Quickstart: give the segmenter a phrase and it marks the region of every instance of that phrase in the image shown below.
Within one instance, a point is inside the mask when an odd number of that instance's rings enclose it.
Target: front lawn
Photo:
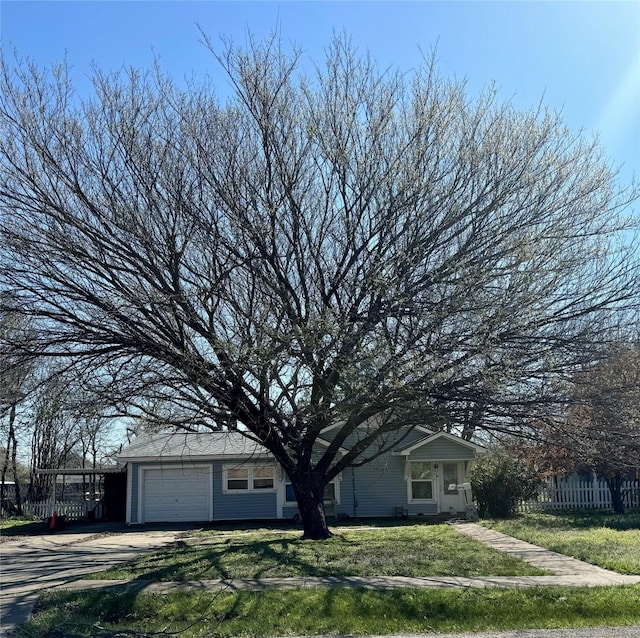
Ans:
[[[460,534],[448,525],[418,525],[389,528],[335,528],[333,537],[325,541],[302,540],[299,531],[268,530],[252,533],[227,533],[212,532],[156,551],[88,578],[115,579],[142,579],[168,581],[244,578],[308,576],[481,576],[540,575],[546,573],[517,559],[504,555]]]
[[[309,589],[227,593],[196,592],[156,595],[132,592],[95,591],[46,593],[41,599],[30,622],[17,634],[18,638],[40,638],[56,636],[92,637],[124,635],[150,636],[155,632],[187,638],[207,636],[238,637],[301,635],[353,635],[502,630],[537,628],[633,625],[640,623],[640,586],[609,588],[539,588],[526,590],[430,589],[421,590]]]
[[[37,533],[43,533],[48,529],[47,522],[29,517],[22,517],[14,516],[0,519],[0,536],[6,538],[12,536],[16,536]]]
[[[640,574],[640,512],[634,511],[619,516],[606,511],[592,510],[584,510],[575,512],[542,512],[522,514],[512,520],[482,520],[483,524],[496,530],[532,543],[623,574]]]

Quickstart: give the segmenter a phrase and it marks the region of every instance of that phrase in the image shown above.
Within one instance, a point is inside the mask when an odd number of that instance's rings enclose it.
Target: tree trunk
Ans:
[[[303,526],[303,538],[314,540],[323,540],[331,537],[332,535],[327,525],[325,513],[323,494],[324,494],[324,487],[317,479],[306,476],[292,478],[292,485],[296,495],[297,503],[299,512]]]
[[[12,403],[9,416],[9,427],[7,444],[6,446],[0,486],[0,507],[4,509],[14,508],[10,503],[6,494],[6,475],[9,465],[10,453],[12,464],[12,474],[14,481],[15,499],[15,510],[18,515],[22,515],[19,480],[17,475],[16,454],[16,449],[17,443],[15,435],[16,403]]]
[[[17,515],[22,516],[23,513],[22,508],[20,482],[17,469],[17,440],[15,434],[14,421],[15,423],[15,412],[16,408],[14,403],[12,407],[12,413],[10,418],[11,422],[11,426],[10,433],[11,437],[12,453],[11,451],[13,478],[14,480],[15,495],[16,511]]]
[[[5,483],[6,479],[6,473],[8,469],[10,454],[10,448],[11,438],[9,433],[9,435],[5,449],[4,460],[2,467],[0,478],[0,509],[4,510],[8,508],[8,500],[6,496],[6,487]]]
[[[613,511],[616,514],[624,514],[625,510],[622,498],[622,478],[620,474],[616,473],[612,477],[605,478],[611,494]]]

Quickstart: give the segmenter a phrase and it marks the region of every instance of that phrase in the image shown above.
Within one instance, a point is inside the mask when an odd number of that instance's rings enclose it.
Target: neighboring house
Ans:
[[[127,466],[127,490],[126,521],[131,524],[169,521],[186,522],[251,519],[278,519],[295,518],[298,512],[292,488],[285,473],[268,450],[236,432],[208,432],[204,433],[167,433],[138,438],[120,454],[119,461]],[[434,432],[421,427],[416,429],[394,450],[361,467],[349,468],[336,477],[325,489],[327,515],[332,516],[366,517],[419,516],[464,512],[466,503],[472,495],[460,485],[468,482],[470,466],[477,455],[486,451],[482,447],[444,432]],[[332,427],[322,433],[330,441]]]

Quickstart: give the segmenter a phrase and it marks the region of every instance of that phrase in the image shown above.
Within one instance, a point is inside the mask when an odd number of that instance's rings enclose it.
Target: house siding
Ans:
[[[413,461],[435,461],[458,460],[471,460],[475,458],[475,454],[473,449],[467,446],[459,444],[449,439],[443,438],[439,438],[429,443],[410,452],[409,458]]]
[[[389,455],[381,457],[362,467],[355,468],[355,489],[356,505],[355,512],[358,517],[379,516],[392,516],[396,507],[402,506],[406,507],[407,497],[406,481],[404,479],[404,458]]]
[[[230,520],[273,519],[277,518],[277,496],[275,492],[258,492],[236,493],[231,494],[223,492],[223,463],[215,463],[213,473],[213,520]],[[234,460],[226,461],[224,464],[234,463]],[[241,462],[236,461],[239,465]]]

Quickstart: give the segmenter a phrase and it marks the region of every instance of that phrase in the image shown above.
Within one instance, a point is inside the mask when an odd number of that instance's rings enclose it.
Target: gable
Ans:
[[[471,460],[484,451],[482,447],[445,432],[439,432],[417,442],[413,445],[404,449],[400,454],[407,457],[411,460],[422,460],[426,461],[445,460]]]

